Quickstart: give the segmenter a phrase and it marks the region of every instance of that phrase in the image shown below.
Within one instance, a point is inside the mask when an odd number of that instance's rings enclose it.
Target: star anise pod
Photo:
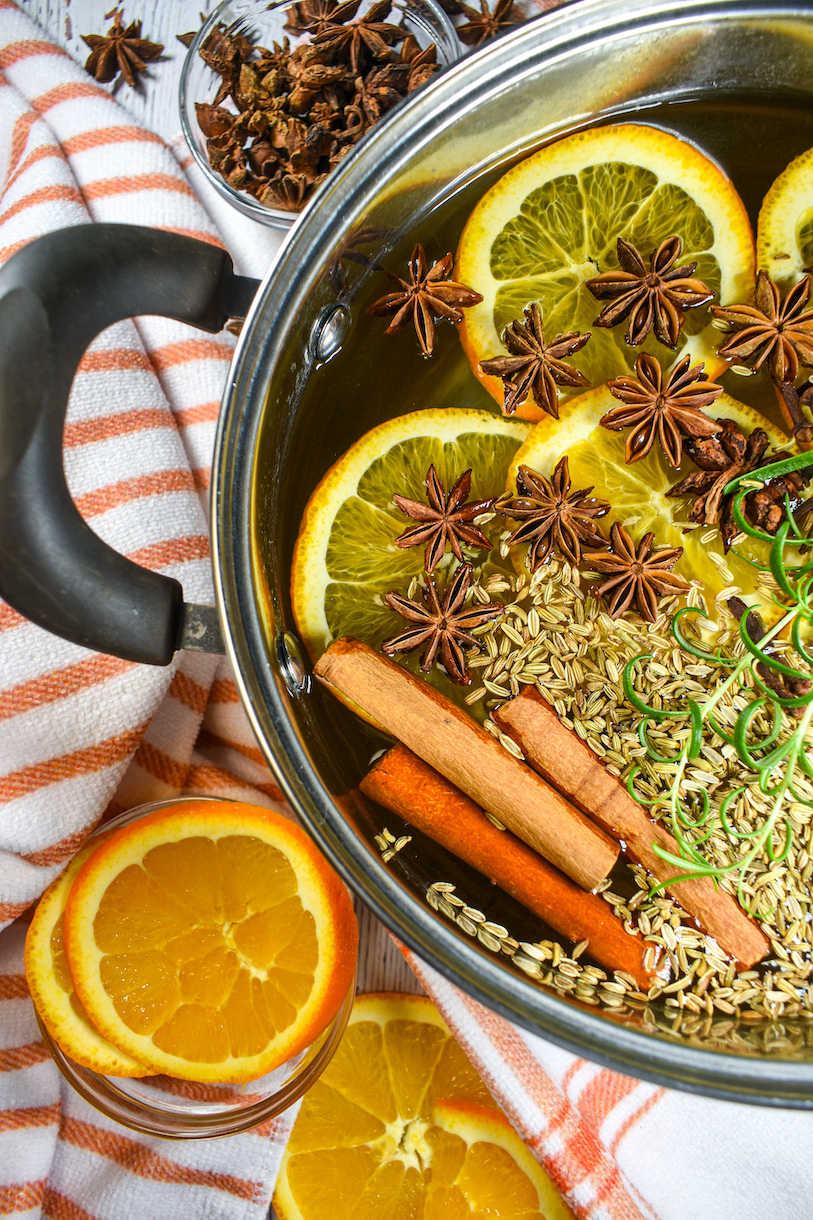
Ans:
[[[747,361],[756,372],[766,361],[773,379],[779,386],[795,381],[800,365],[813,368],[813,308],[808,308],[811,292],[811,277],[807,275],[790,289],[783,302],[779,290],[764,270],[757,275],[753,305],[737,305],[713,308],[714,317],[734,328],[734,333],[727,338],[718,350],[720,355]]]
[[[457,6],[457,10],[468,16],[468,21],[456,27],[456,35],[465,45],[478,45],[493,37],[502,31],[520,23],[520,19],[512,15],[514,0],[498,0],[493,10],[489,10],[487,0],[479,0],[480,11],[462,2]]]
[[[669,489],[667,495],[696,497],[689,513],[690,520],[704,524],[719,524],[724,548],[726,553],[739,530],[732,513],[733,496],[723,494],[728,483],[742,475],[758,471],[760,467],[787,457],[787,453],[781,452],[765,457],[770,440],[764,430],[758,427],[747,437],[733,419],[722,419],[723,430],[716,436],[693,441],[689,447],[690,457],[701,469],[691,474]],[[770,533],[775,533],[782,519],[785,494],[796,499],[806,482],[798,472],[792,472],[782,478],[770,481],[764,488],[749,493],[744,502],[745,512],[753,524]]]
[[[285,10],[286,18],[284,29],[288,32],[294,34],[320,31],[331,18],[337,7],[337,0],[299,0]]]
[[[384,112],[390,109],[401,100],[403,95],[393,88],[390,79],[390,75],[386,67],[377,72],[368,73],[366,77],[357,77],[355,81],[355,95],[351,105],[359,110],[370,125],[378,120]]]
[[[546,344],[541,311],[538,302],[533,302],[524,312],[525,324],[516,319],[503,331],[502,340],[511,355],[495,357],[479,362],[482,373],[501,377],[504,382],[503,413],[507,416],[513,415],[519,405],[523,404],[531,392],[538,407],[555,418],[559,418],[557,385],[573,388],[589,387],[590,383],[582,373],[563,359],[582,349],[591,337],[590,332],[583,335],[573,331],[560,335],[550,344]]]
[[[92,51],[85,64],[85,69],[101,83],[111,82],[120,72],[130,87],[135,86],[137,74],[146,69],[147,62],[157,59],[163,52],[163,45],[150,42],[141,38],[141,20],[134,21],[124,28],[120,12],[116,11],[112,14],[113,24],[104,35],[82,35],[82,39]]]
[[[280,173],[270,181],[261,198],[261,202],[290,211],[298,211],[302,207],[309,184],[308,179],[303,175]]]
[[[346,0],[331,11],[329,18],[313,37],[313,45],[325,48],[337,59],[349,63],[354,76],[358,74],[368,58],[379,59],[386,58],[390,48],[404,38],[405,32],[402,28],[383,20],[391,10],[393,0],[379,0],[358,20],[352,21],[360,5],[361,0]]]
[[[499,602],[477,603],[466,609],[465,603],[472,579],[471,564],[459,564],[442,597],[438,597],[434,578],[429,577],[423,592],[423,603],[392,592],[383,597],[387,605],[403,617],[416,625],[400,635],[386,640],[382,645],[382,651],[391,656],[399,652],[407,652],[427,644],[419,663],[423,672],[430,672],[440,648],[440,661],[452,680],[461,685],[470,684],[471,677],[462,647],[482,648],[481,643],[470,632],[503,614],[504,606]]]
[[[581,546],[604,547],[607,541],[596,520],[609,512],[611,504],[590,496],[592,486],[572,493],[568,458],[564,455],[556,465],[549,480],[524,465],[519,466],[516,477],[517,498],[503,498],[495,505],[497,512],[523,522],[507,540],[508,545],[530,543],[527,560],[530,571],[535,571],[549,556],[555,545],[573,565],[581,563]]]
[[[489,510],[494,503],[495,497],[470,503],[467,502],[471,486],[471,469],[464,471],[447,495],[433,464],[429,467],[425,480],[428,504],[409,499],[399,494],[392,495],[394,502],[408,516],[421,523],[404,531],[394,542],[403,549],[426,544],[424,569],[431,574],[445,553],[447,542],[458,561],[462,561],[461,544],[474,548],[491,549],[491,544],[485,534],[472,523],[475,517]]]
[[[409,282],[391,274],[390,279],[400,286],[400,291],[388,294],[375,302],[366,311],[373,316],[396,314],[384,333],[389,334],[398,332],[413,321],[424,356],[430,356],[433,350],[435,333],[434,318],[444,318],[459,323],[463,316],[460,311],[481,302],[483,296],[464,285],[449,279],[453,261],[451,252],[428,268],[424,247],[418,243],[413,250],[408,263]]]
[[[608,389],[625,405],[611,409],[598,422],[612,431],[634,428],[626,440],[625,459],[628,464],[634,463],[648,454],[657,438],[670,464],[676,469],[681,463],[683,450],[683,437],[700,438],[714,435],[721,430],[721,425],[703,414],[703,408],[710,406],[723,390],[721,385],[708,381],[702,362],[690,368],[690,357],[685,357],[665,378],[660,362],[654,357],[643,352],[636,361],[636,376],[622,376],[607,382]]]
[[[437,61],[437,49],[435,44],[431,43],[422,49],[415,36],[408,34],[402,43],[398,57],[397,64],[403,67],[407,73],[407,92],[411,92],[425,83],[440,70]]]
[[[640,345],[653,328],[656,339],[675,350],[685,317],[684,310],[707,304],[714,294],[701,280],[691,278],[697,266],[696,262],[674,267],[682,251],[682,241],[677,235],[664,240],[651,255],[648,269],[641,253],[630,243],[619,237],[617,241],[617,255],[620,269],[606,272],[586,282],[586,286],[597,299],[610,299],[596,320],[596,325],[610,328],[629,316],[625,341],[632,346]]]
[[[629,533],[617,522],[611,526],[610,543],[612,551],[592,554],[584,559],[584,567],[604,575],[608,578],[591,588],[594,594],[607,598],[610,616],[616,618],[623,614],[633,603],[641,616],[650,623],[657,619],[659,598],[686,593],[690,586],[670,570],[683,553],[683,548],[660,548],[653,550],[654,533],[647,533],[636,547]]]

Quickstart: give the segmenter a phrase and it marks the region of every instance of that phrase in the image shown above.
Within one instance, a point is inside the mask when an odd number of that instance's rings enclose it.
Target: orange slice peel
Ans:
[[[81,1066],[101,1074],[122,1077],[144,1077],[150,1069],[118,1049],[100,1035],[92,1024],[75,991],[64,949],[63,938],[64,911],[71,886],[82,866],[99,844],[101,838],[94,838],[73,859],[64,871],[43,894],[28,929],[25,948],[25,972],[30,993],[37,1013],[48,1032],[65,1054]]]
[[[161,809],[114,832],[82,865],[71,887],[64,918],[65,951],[76,991],[95,1028],[117,1047],[155,1072],[198,1081],[239,1082],[257,1079],[303,1051],[332,1021],[353,980],[358,935],[351,900],[341,881],[300,828],[272,811],[235,802],[192,801]]]

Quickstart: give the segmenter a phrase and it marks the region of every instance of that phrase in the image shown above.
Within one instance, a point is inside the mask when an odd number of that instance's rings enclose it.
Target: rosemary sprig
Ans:
[[[738,631],[745,651],[740,658],[708,652],[686,634],[683,622],[690,616],[708,617],[704,611],[689,606],[673,616],[671,631],[678,645],[691,656],[731,671],[702,700],[689,699],[684,707],[673,711],[649,706],[634,689],[634,669],[649,657],[643,654],[630,659],[623,672],[624,695],[641,715],[638,734],[650,760],[671,763],[675,769],[669,789],[649,800],[635,792],[636,767],[627,779],[630,794],[643,805],[667,805],[672,829],[680,854],[653,845],[657,854],[677,870],[675,875],[653,886],[654,892],[678,880],[708,876],[716,882],[726,875],[736,878],[738,899],[745,909],[751,908],[744,889],[749,868],[763,851],[772,863],[782,862],[791,850],[793,829],[785,810],[788,800],[813,807],[796,789],[799,775],[813,779],[813,769],[808,732],[813,713],[813,688],[793,697],[790,682],[809,682],[813,660],[802,639],[802,626],[813,624],[813,557],[804,559],[813,547],[813,538],[804,536],[786,496],[785,518],[774,537],[749,524],[742,505],[746,495],[753,489],[755,477],[764,483],[811,464],[811,455],[803,452],[731,481],[723,494],[733,494],[732,511],[739,531],[769,545],[768,566],[754,565],[771,574],[779,592],[773,599],[782,612],[777,622],[756,640],[749,631],[749,613],[742,614]],[[731,807],[748,786],[737,787],[715,810],[706,791],[700,791],[700,808],[687,804],[683,787],[687,767],[699,755],[706,726],[735,750],[744,767],[758,775],[758,790],[770,799],[769,810],[753,830],[737,828],[730,818]],[[689,719],[689,732],[677,756],[668,758],[659,753],[650,740],[649,725],[669,719]],[[728,865],[716,864],[700,850],[717,828],[741,844],[741,855]],[[733,693],[751,696],[738,713],[732,732],[725,731],[714,712]],[[772,640],[788,635],[792,646],[788,664],[769,649]],[[767,674],[775,679],[771,684],[761,675]]]

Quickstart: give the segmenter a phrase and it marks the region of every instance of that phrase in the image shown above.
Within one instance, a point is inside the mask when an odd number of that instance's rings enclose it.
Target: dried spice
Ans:
[[[647,533],[636,546],[628,532],[618,523],[613,523],[610,536],[611,552],[596,553],[585,557],[582,563],[586,569],[605,575],[607,579],[591,587],[591,592],[607,599],[609,615],[614,618],[620,617],[632,604],[646,621],[654,623],[658,616],[658,599],[688,593],[689,585],[670,570],[684,552],[682,548],[660,548],[653,550],[654,533]]]
[[[408,263],[409,281],[389,273],[389,277],[401,290],[383,296],[367,309],[368,314],[375,316],[395,315],[384,333],[393,335],[413,322],[424,356],[431,356],[434,346],[435,331],[434,320],[440,317],[455,322],[461,322],[464,315],[460,311],[481,302],[482,296],[466,286],[447,278],[451,273],[453,260],[450,252],[429,268],[423,246],[419,243],[414,247]]]
[[[331,0],[302,0],[286,9],[286,29],[304,40],[292,48],[287,38],[268,49],[219,24],[201,47],[200,56],[222,80],[212,102],[195,104],[200,128],[206,138],[209,164],[232,188],[249,193],[266,206],[294,212],[302,208],[316,188],[379,118],[438,71],[434,43],[422,48],[403,28],[385,21],[392,3],[381,0],[355,21],[361,0],[338,4]]]
[[[301,0],[286,10],[286,21],[284,29],[289,32],[295,34],[321,30],[338,6],[338,0]]]
[[[677,236],[668,237],[651,255],[648,269],[641,253],[630,243],[619,237],[617,243],[618,270],[609,271],[585,282],[586,286],[597,299],[611,299],[594,323],[603,327],[612,327],[629,317],[625,340],[632,346],[639,346],[653,329],[658,341],[675,350],[687,310],[707,304],[714,294],[701,280],[691,278],[697,266],[696,262],[675,267],[682,250],[682,240]]]
[[[686,357],[665,377],[660,362],[644,352],[636,361],[636,376],[622,376],[607,382],[608,389],[625,405],[611,409],[599,421],[602,426],[617,432],[629,427],[633,429],[626,441],[625,459],[628,464],[638,461],[649,453],[656,438],[671,465],[676,468],[681,464],[684,436],[694,439],[716,435],[722,426],[702,413],[723,391],[723,387],[708,380],[702,362],[690,368],[690,358]]]
[[[517,497],[502,499],[495,506],[497,511],[522,522],[518,529],[506,540],[508,545],[528,543],[527,564],[532,572],[545,562],[555,546],[571,563],[578,565],[581,559],[581,547],[606,547],[607,540],[596,521],[610,511],[610,503],[591,497],[592,486],[572,493],[568,459],[565,455],[559,460],[549,480],[524,465],[519,465],[516,476]]]
[[[475,46],[520,23],[520,19],[513,14],[514,0],[498,0],[493,11],[488,8],[487,0],[479,0],[480,10],[463,3],[456,4],[455,11],[466,15],[468,21],[456,27],[457,37],[466,45]]]
[[[777,697],[784,700],[796,699],[809,695],[813,689],[810,679],[792,675],[786,675],[772,668],[764,662],[759,661],[756,666],[756,671]],[[739,622],[745,614],[745,627],[750,640],[758,645],[766,633],[766,627],[757,611],[749,607],[740,597],[733,596],[727,599],[727,607]],[[803,707],[791,707],[784,709],[791,715],[798,719],[803,713]],[[775,651],[769,648],[766,654],[775,658]]]
[[[696,497],[689,511],[690,521],[706,524],[719,524],[724,548],[727,553],[738,530],[732,514],[733,495],[724,495],[725,487],[734,479],[789,456],[784,451],[766,458],[769,440],[764,430],[758,427],[747,437],[733,419],[722,419],[723,430],[715,436],[694,441],[688,447],[690,456],[700,470],[692,473],[671,488],[667,495]],[[791,501],[797,500],[806,482],[801,472],[795,471],[781,478],[769,481],[764,488],[749,493],[744,502],[745,511],[752,524],[770,533],[775,533],[782,519],[785,497],[790,495]]]
[[[393,500],[402,511],[421,524],[407,529],[394,542],[400,549],[407,549],[417,545],[426,545],[424,566],[427,573],[432,573],[449,546],[459,562],[463,559],[461,545],[488,550],[492,546],[485,534],[473,524],[474,519],[492,507],[495,497],[470,503],[467,502],[471,486],[471,469],[464,471],[447,495],[433,464],[429,467],[425,480],[428,503],[411,500],[399,494],[393,495]]]
[[[760,271],[757,278],[753,305],[737,305],[713,308],[714,317],[735,330],[718,349],[721,356],[746,361],[755,372],[766,362],[772,378],[779,386],[795,381],[800,365],[813,368],[813,308],[808,308],[811,292],[810,276],[806,275],[790,289],[783,302],[779,289],[764,271]]]
[[[120,73],[131,87],[135,87],[137,75],[146,69],[147,63],[158,58],[163,52],[163,45],[147,41],[141,37],[141,20],[132,21],[125,29],[120,11],[113,11],[113,24],[104,35],[88,34],[80,37],[92,51],[85,64],[86,70],[100,83],[110,82]]]
[[[382,20],[390,13],[392,5],[391,0],[378,0],[363,17],[353,20],[360,6],[361,0],[345,0],[319,22],[317,31],[313,36],[313,45],[327,49],[333,61],[348,62],[355,77],[370,61],[387,59],[392,46],[403,40],[404,32],[400,27]]]
[[[472,581],[472,568],[470,564],[460,564],[455,570],[443,595],[439,599],[434,579],[429,577],[423,591],[423,603],[392,592],[386,594],[384,599],[387,605],[416,626],[382,644],[382,651],[391,656],[399,652],[408,652],[427,644],[419,663],[423,672],[429,673],[440,649],[440,661],[452,680],[461,685],[469,685],[471,678],[463,648],[482,648],[480,642],[471,632],[502,615],[504,607],[500,602],[476,603],[467,609],[465,603]]]
[[[513,415],[531,393],[536,404],[546,413],[559,419],[557,386],[572,388],[587,388],[591,384],[584,375],[563,359],[582,349],[592,335],[570,332],[559,336],[550,344],[546,344],[541,310],[537,302],[533,302],[524,312],[525,324],[516,319],[503,331],[502,340],[511,355],[490,358],[480,362],[480,370],[487,375],[502,377],[505,386],[503,412],[507,416]]]

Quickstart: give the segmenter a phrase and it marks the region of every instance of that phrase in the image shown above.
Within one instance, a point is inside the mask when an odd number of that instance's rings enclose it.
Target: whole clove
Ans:
[[[757,672],[768,687],[781,699],[797,698],[808,694],[813,687],[810,680],[780,674],[761,661],[757,665]],[[732,595],[727,602],[728,608],[739,622],[745,614],[745,628],[750,639],[757,645],[765,635],[765,627],[759,614],[748,606],[741,598]],[[788,713],[795,717],[802,715],[803,708],[788,708]]]

